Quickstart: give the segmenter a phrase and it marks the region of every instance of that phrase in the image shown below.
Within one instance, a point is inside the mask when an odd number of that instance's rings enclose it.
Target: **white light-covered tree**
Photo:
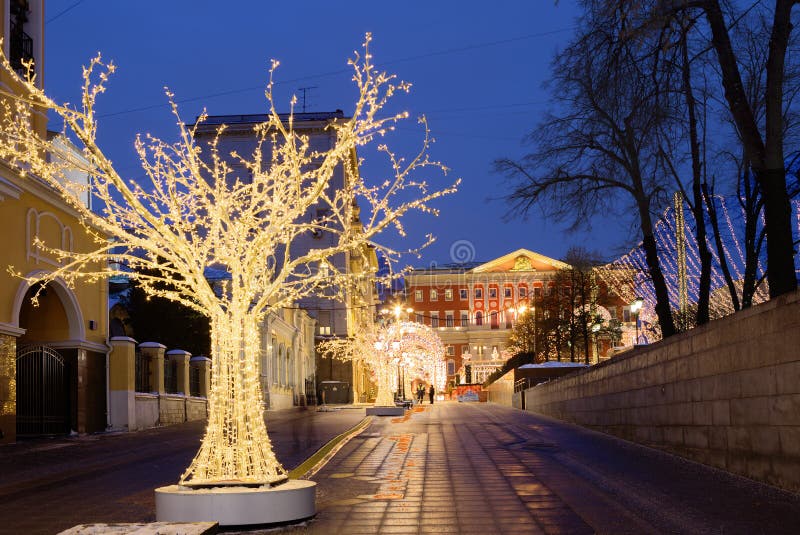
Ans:
[[[419,323],[400,321],[395,320],[382,324],[368,322],[363,329],[346,338],[326,340],[320,344],[319,349],[330,357],[345,360],[361,361],[367,364],[371,370],[378,390],[374,406],[394,406],[394,394],[397,390],[398,367],[405,369],[405,375],[410,378],[418,377],[435,384],[436,389],[442,390],[446,382],[446,372],[444,360],[445,348],[438,334],[431,328]]]
[[[273,452],[262,413],[262,397],[257,370],[260,353],[259,324],[267,312],[330,288],[345,292],[362,274],[335,271],[332,256],[357,253],[389,227],[404,235],[400,218],[410,211],[437,213],[429,202],[455,190],[456,185],[432,190],[418,172],[447,169],[427,156],[431,140],[426,129],[420,152],[408,160],[395,156],[385,144],[377,147],[388,159],[388,179],[377,185],[366,184],[360,175],[356,148],[376,141],[408,114],[380,115],[390,97],[411,87],[373,66],[368,35],[362,52],[350,61],[358,94],[351,118],[330,122],[327,127],[335,132],[336,143],[325,152],[311,149],[308,137],[294,131],[292,117],[281,119],[272,97],[274,62],[266,89],[268,119],[253,132],[259,142],[251,155],[221,154],[216,142],[202,148],[193,139],[195,129],[182,122],[171,94],[167,92],[178,127],[178,140],[172,144],[147,134],[134,142],[147,180],[143,183],[124,178],[98,144],[95,105],[115,67],[98,56],[84,69],[82,99],[78,106],[55,102],[34,82],[30,65],[27,76],[19,78],[4,57],[2,66],[26,88],[22,96],[3,91],[0,157],[32,180],[42,180],[64,197],[81,219],[97,248],[88,252],[58,251],[51,244],[39,243],[59,256],[60,267],[27,283],[48,282],[59,278],[70,284],[81,278],[93,280],[121,273],[115,266],[126,265],[125,275],[136,277],[143,290],[181,303],[210,317],[213,364],[208,423],[199,451],[181,479],[182,484],[201,486],[228,484],[275,484],[288,478]],[[33,116],[51,111],[63,120],[64,132],[82,151],[81,160],[37,135],[32,127]],[[78,187],[63,178],[77,167],[91,175],[91,191],[101,206],[96,213],[80,202]],[[230,277],[222,291],[207,282],[205,270],[212,267],[227,270]],[[299,246],[311,233],[323,231],[334,237],[318,249]],[[252,179],[239,180],[229,162],[232,157],[248,170]],[[310,207],[325,207],[328,215],[322,220],[308,217]],[[344,186],[330,187],[335,173],[344,172]]]

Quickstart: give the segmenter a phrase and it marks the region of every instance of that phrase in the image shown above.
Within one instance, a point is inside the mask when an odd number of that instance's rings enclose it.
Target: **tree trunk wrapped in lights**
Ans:
[[[267,88],[268,111],[265,123],[254,130],[258,143],[252,155],[222,154],[217,140],[204,148],[194,141],[197,124],[190,129],[180,118],[171,93],[167,93],[178,124],[179,140],[171,144],[149,135],[137,137],[136,148],[149,183],[145,186],[121,176],[96,142],[95,98],[104,91],[115,65],[103,63],[98,55],[85,70],[81,106],[55,103],[36,84],[31,74],[20,80],[4,57],[2,66],[26,88],[23,97],[3,91],[0,157],[24,174],[47,183],[76,210],[97,248],[87,254],[57,250],[45,242],[36,245],[56,253],[61,263],[53,272],[26,279],[29,284],[62,278],[70,285],[77,279],[124,275],[136,278],[144,292],[177,301],[211,318],[213,367],[208,425],[198,454],[181,479],[181,483],[198,485],[278,483],[288,477],[273,453],[264,423],[258,369],[260,353],[259,324],[270,310],[291,305],[300,298],[323,292],[345,294],[364,274],[336,270],[333,256],[362,254],[381,232],[391,226],[404,236],[400,218],[412,209],[436,214],[429,202],[454,190],[456,185],[433,190],[418,173],[429,167],[442,171],[446,168],[429,159],[427,127],[419,154],[407,160],[395,156],[383,143],[378,148],[389,160],[390,176],[378,185],[367,185],[359,174],[356,148],[383,136],[408,114],[380,116],[383,106],[398,91],[408,91],[409,85],[375,69],[371,59],[368,34],[362,55],[357,53],[351,63],[359,95],[351,118],[332,121],[326,126],[335,133],[335,144],[325,151],[311,149],[309,137],[293,131],[293,115],[283,119],[276,110],[272,95],[274,63]],[[31,125],[34,116],[50,110],[63,120],[65,133],[77,146],[88,165],[55,144],[37,136]],[[91,175],[91,191],[101,207],[97,214],[80,202],[80,189],[64,177],[76,168]],[[208,268],[224,269],[230,275],[221,288],[213,286],[204,276]],[[320,231],[333,237],[318,249],[301,246]],[[247,169],[251,178],[241,179],[226,160],[229,156]],[[308,220],[309,209],[322,206],[326,217]],[[345,174],[342,187],[331,187],[337,173]],[[11,273],[26,278],[11,267]],[[387,256],[395,252],[381,248]]]

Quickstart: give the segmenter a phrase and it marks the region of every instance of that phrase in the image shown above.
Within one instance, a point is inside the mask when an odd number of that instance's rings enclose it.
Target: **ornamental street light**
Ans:
[[[635,315],[635,331],[636,337],[634,342],[634,346],[638,345],[639,341],[639,334],[638,330],[639,326],[639,313],[644,303],[642,298],[638,297],[630,304],[630,309]]]

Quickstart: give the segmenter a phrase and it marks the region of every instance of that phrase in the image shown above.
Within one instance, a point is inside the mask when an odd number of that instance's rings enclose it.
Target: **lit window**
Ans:
[[[444,292],[445,301],[452,301],[453,299],[453,290],[449,288],[447,289],[445,289]]]
[[[423,291],[420,289],[418,289],[414,291],[415,301],[418,302],[422,302],[423,300]]]
[[[438,300],[438,291],[435,289],[430,289],[429,293],[429,297],[431,301],[435,301]]]
[[[461,354],[463,355],[469,353],[469,345],[462,345],[461,348]]]

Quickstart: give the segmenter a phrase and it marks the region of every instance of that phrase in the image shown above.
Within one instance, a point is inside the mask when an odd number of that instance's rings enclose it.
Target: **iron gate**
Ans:
[[[64,357],[50,347],[38,345],[18,348],[16,361],[17,399],[17,435],[62,434],[68,432],[69,397],[66,383],[68,376]]]

